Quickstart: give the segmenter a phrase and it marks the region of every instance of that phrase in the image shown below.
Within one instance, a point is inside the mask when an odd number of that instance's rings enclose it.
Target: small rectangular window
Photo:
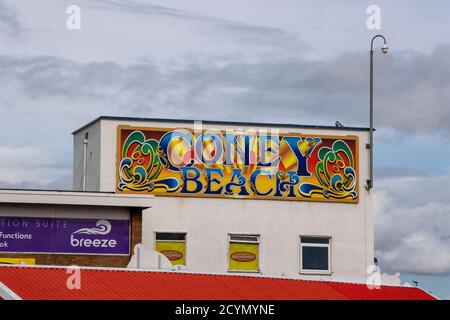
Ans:
[[[301,237],[301,241],[303,244],[308,243],[325,244],[329,244],[329,238],[319,237]]]
[[[186,239],[186,234],[184,233],[173,233],[157,232],[156,235],[156,240],[167,241],[185,241]]]
[[[229,268],[228,266],[229,271],[257,272],[259,272],[259,235],[229,235],[229,258],[228,256]]]
[[[306,273],[329,274],[331,271],[331,267],[330,258],[331,254],[330,245],[331,240],[330,237],[322,237],[302,236],[300,244],[300,269],[301,273]]]
[[[243,242],[258,243],[258,236],[244,235],[230,235],[230,241],[235,242]]]
[[[159,252],[166,256],[173,265],[186,265],[186,233],[164,232],[156,232],[155,237],[155,249]]]

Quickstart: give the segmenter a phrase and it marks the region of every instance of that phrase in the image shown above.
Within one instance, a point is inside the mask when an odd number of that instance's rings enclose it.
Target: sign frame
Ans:
[[[46,252],[38,251],[0,251],[0,258],[9,254],[18,254],[41,255],[61,255],[84,256],[120,256],[125,257],[131,255],[132,237],[132,219],[114,219],[106,218],[108,219],[92,218],[77,218],[69,217],[71,218],[59,217],[47,217],[25,216],[0,216],[0,219],[5,218],[31,219],[49,219],[72,220],[70,219],[79,220],[113,220],[128,221],[128,253],[102,253],[68,252],[58,252],[50,251]]]
[[[179,130],[186,130],[193,133],[194,129],[190,127],[164,127],[125,125],[118,125],[116,129],[116,136],[115,177],[115,192],[119,194],[149,194],[157,196],[168,197],[197,198],[203,198],[229,200],[265,200],[288,201],[317,202],[359,204],[360,192],[360,180],[359,155],[360,151],[359,136],[355,135],[350,135],[310,134],[281,131],[279,133],[279,137],[297,137],[304,138],[316,136],[324,139],[339,140],[343,139],[354,141],[355,145],[354,156],[355,160],[354,167],[356,174],[356,183],[355,190],[357,194],[355,199],[350,198],[338,199],[334,198],[302,197],[290,198],[286,197],[264,196],[244,197],[237,195],[230,196],[216,195],[211,195],[202,193],[194,194],[189,194],[154,192],[143,192],[128,190],[119,190],[118,186],[120,181],[121,143],[121,134],[123,130],[136,131],[142,131],[167,132]],[[202,131],[214,132],[222,134],[229,128],[204,128]]]

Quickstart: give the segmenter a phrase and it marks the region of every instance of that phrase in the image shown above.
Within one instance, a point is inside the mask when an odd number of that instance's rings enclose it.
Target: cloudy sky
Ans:
[[[375,54],[376,156],[376,254],[383,272],[401,272],[403,281],[417,280],[421,286],[444,298],[450,298],[450,111],[450,3],[446,1],[385,1],[213,0],[73,0],[69,2],[60,0],[0,0],[0,116],[0,187],[70,188],[72,169],[72,131],[99,115],[112,115],[276,122],[331,125],[337,120],[348,126],[368,126],[368,51],[370,38],[379,31],[386,36],[391,49],[389,55]],[[66,7],[76,3],[81,9],[81,30],[68,30]],[[368,5],[377,4],[381,10],[381,30],[369,30],[366,25]]]

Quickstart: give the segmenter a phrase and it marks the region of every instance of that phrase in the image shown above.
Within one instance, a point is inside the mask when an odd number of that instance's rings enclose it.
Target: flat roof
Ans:
[[[0,189],[0,204],[27,204],[68,205],[91,206],[123,207],[136,208],[151,208],[153,203],[154,195],[148,195],[116,194],[112,192],[90,192],[70,191],[48,190],[5,189]]]
[[[363,127],[346,127],[348,126],[340,127],[332,126],[310,125],[293,124],[273,123],[246,122],[226,121],[205,120],[195,119],[174,119],[156,118],[136,117],[114,116],[100,116],[83,126],[71,133],[75,134],[85,129],[102,120],[125,121],[140,121],[145,122],[149,121],[154,122],[162,122],[179,123],[188,122],[201,121],[206,124],[215,125],[243,126],[264,126],[294,128],[319,129],[326,129],[348,131],[369,131],[371,128]]]

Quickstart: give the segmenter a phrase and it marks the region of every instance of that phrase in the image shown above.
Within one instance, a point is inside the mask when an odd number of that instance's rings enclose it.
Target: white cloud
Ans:
[[[65,176],[71,173],[71,168],[59,164],[54,161],[49,153],[34,147],[8,148],[0,147],[0,186],[9,188],[22,187],[26,186],[30,188],[47,185],[50,186],[56,182],[62,186],[60,179]]]
[[[426,200],[426,195],[435,192],[446,195],[450,194],[450,187],[448,183],[450,174],[438,177],[402,178],[378,181],[378,190],[375,196],[375,221],[376,255],[379,259],[381,268],[393,272],[399,271],[426,274],[450,274],[450,198],[446,196],[438,197],[435,202]],[[416,196],[420,194],[425,194],[425,199]],[[398,197],[398,193],[404,196]]]

